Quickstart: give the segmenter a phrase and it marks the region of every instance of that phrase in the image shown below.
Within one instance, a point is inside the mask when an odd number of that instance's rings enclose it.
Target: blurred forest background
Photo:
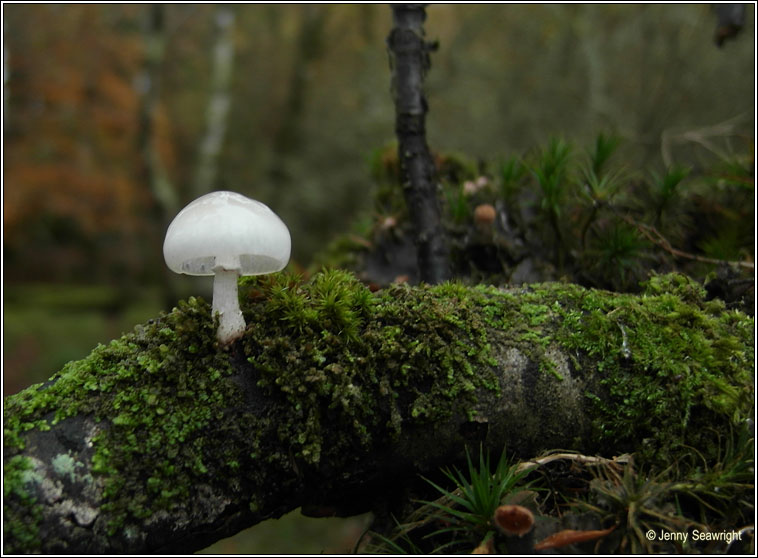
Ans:
[[[391,26],[391,10],[387,5],[3,4],[3,301],[3,366],[5,395],[48,377],[69,360],[82,357],[98,342],[106,342],[189,294],[209,294],[212,281],[171,277],[163,262],[162,243],[167,224],[184,204],[210,190],[231,189],[267,203],[287,223],[293,238],[293,267],[306,269],[336,235],[349,231],[357,218],[370,219],[377,185],[370,170],[394,140],[394,114],[385,41]],[[626,167],[664,170],[674,164],[696,167],[733,150],[753,154],[755,107],[755,52],[753,8],[749,7],[746,27],[737,38],[718,49],[712,40],[717,20],[708,5],[447,5],[428,6],[427,39],[440,41],[427,81],[429,145],[436,153],[460,153],[476,161],[501,162],[559,135],[586,146],[603,130],[623,138],[622,154]],[[313,548],[266,547],[268,552],[346,551],[361,522],[334,530],[333,541],[315,540]],[[215,551],[255,552],[254,548],[227,541]]]

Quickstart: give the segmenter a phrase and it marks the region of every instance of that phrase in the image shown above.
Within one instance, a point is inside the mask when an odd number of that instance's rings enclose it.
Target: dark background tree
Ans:
[[[387,40],[390,56],[390,65],[392,72],[392,91],[395,103],[395,123],[398,142],[398,159],[400,167],[400,177],[413,230],[414,243],[417,251],[418,267],[420,280],[431,284],[438,283],[450,278],[450,266],[446,235],[441,224],[440,199],[441,195],[434,162],[426,140],[426,116],[428,104],[424,89],[425,77],[431,66],[430,54],[435,48],[435,44],[426,41],[423,25],[427,15],[423,4],[393,4],[392,8],[393,18],[393,28]]]

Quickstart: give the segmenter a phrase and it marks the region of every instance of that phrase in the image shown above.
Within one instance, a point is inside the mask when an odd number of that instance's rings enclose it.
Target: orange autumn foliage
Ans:
[[[5,38],[9,54],[7,61],[9,72],[4,159],[4,228],[6,243],[23,242],[24,228],[45,214],[71,218],[83,233],[92,235],[110,231],[133,231],[141,226],[151,196],[140,172],[141,164],[137,138],[139,122],[140,98],[133,81],[143,67],[144,39],[141,27],[143,8],[136,6],[85,5],[15,5],[6,10],[9,32]],[[173,158],[168,119],[159,114],[155,126],[158,150],[169,165]]]

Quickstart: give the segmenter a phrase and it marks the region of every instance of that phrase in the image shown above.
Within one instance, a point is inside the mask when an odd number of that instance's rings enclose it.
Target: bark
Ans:
[[[423,23],[426,17],[424,6],[417,4],[393,4],[392,8],[393,14],[393,28],[387,40],[392,70],[392,86],[396,115],[396,133],[398,140],[398,158],[401,164],[401,176],[406,202],[414,229],[420,279],[430,284],[439,283],[451,277],[448,248],[441,220],[435,165],[426,140],[425,118],[428,107],[424,92],[424,77],[430,66],[430,52],[436,46],[425,41]]]
[[[682,442],[701,451],[705,460],[717,445],[712,440],[752,413],[753,320],[704,297],[704,290],[679,275],[653,279],[642,296],[620,295],[556,283],[507,290],[446,284],[434,287],[398,287],[372,294],[346,272],[321,273],[302,286],[289,277],[241,282],[242,309],[249,325],[244,337],[227,351],[218,348],[208,303],[192,299],[68,366],[49,380],[4,400],[4,552],[101,553],[191,552],[254,524],[298,508],[348,516],[401,503],[404,483],[424,472],[460,458],[467,443],[507,449],[511,456],[530,457],[554,447],[608,455],[637,450],[666,463],[671,448]]]
[[[3,79],[3,133],[5,134],[10,128],[9,122],[11,115],[8,109],[10,94],[10,66],[9,62],[10,58],[10,53],[7,42],[3,41],[3,49],[2,47],[3,55],[2,65]]]
[[[743,28],[745,23],[746,4],[721,3],[713,5],[713,9],[715,12],[718,20],[716,30],[714,34],[714,42],[720,49],[725,41],[735,38]]]
[[[217,36],[213,51],[211,78],[211,93],[206,114],[206,132],[199,147],[198,164],[193,189],[193,199],[211,191],[215,186],[217,174],[218,159],[226,132],[228,114],[231,101],[230,87],[233,70],[234,48],[235,11],[233,6],[221,5],[216,7],[215,20],[217,31]]]

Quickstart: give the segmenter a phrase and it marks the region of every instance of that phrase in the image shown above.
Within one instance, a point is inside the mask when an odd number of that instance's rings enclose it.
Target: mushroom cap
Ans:
[[[490,204],[480,204],[475,208],[474,213],[474,219],[477,224],[488,225],[494,222],[497,214],[495,208]]]
[[[257,275],[282,270],[288,264],[291,248],[291,239],[287,227],[275,213],[265,204],[231,191],[216,191],[200,197],[189,204],[179,212],[169,226],[163,246],[164,258],[168,267],[174,272],[192,275],[213,275],[216,269],[237,270],[240,275]]]
[[[535,520],[532,513],[529,509],[519,505],[501,505],[495,511],[493,519],[496,526],[506,535],[516,535],[520,537],[530,532],[534,525]]]

